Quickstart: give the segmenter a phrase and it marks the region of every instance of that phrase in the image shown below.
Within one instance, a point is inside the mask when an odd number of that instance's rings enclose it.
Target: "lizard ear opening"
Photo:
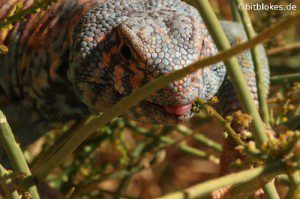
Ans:
[[[125,44],[121,44],[119,51],[121,52],[119,52],[120,54],[122,59],[127,62],[131,61],[131,60],[133,57],[132,51],[130,47],[129,46]]]

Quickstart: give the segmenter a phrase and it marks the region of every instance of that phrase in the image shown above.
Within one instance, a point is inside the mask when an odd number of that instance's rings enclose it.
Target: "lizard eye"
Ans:
[[[125,44],[122,44],[120,48],[120,54],[123,60],[124,59],[126,61],[130,61],[132,58],[133,57],[132,52],[129,46]]]

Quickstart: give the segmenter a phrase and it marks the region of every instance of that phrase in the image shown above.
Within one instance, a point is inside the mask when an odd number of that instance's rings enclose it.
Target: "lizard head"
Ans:
[[[74,87],[76,93],[80,100],[92,111],[98,113],[103,111],[142,86],[163,75],[167,75],[189,65],[198,60],[216,53],[216,49],[199,14],[196,9],[178,0],[164,0],[134,1],[128,0],[126,1],[108,1],[103,4],[99,4],[87,13],[74,32],[74,42],[71,52],[68,76]],[[221,65],[215,65],[200,70],[179,80],[173,82],[153,94],[128,111],[124,116],[145,122],[171,124],[177,123],[190,118],[192,114],[192,105],[197,97],[209,99],[217,92],[225,74],[225,68]]]

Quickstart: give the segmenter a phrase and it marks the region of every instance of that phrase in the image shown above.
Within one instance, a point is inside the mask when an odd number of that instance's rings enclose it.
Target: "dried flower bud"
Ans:
[[[231,123],[233,119],[233,117],[229,115],[227,117],[226,115],[225,121],[226,119],[226,123]]]
[[[243,113],[240,111],[236,111],[234,114],[234,116],[239,124],[246,128],[248,128],[250,124],[252,121],[252,119],[250,115]]]
[[[217,104],[218,103],[218,99],[217,96],[214,96],[211,100],[212,105],[213,104]]]
[[[261,147],[261,148],[263,151],[267,151],[268,149],[268,143],[266,142],[264,142]]]
[[[8,48],[4,45],[0,45],[0,54],[4,54],[8,52]]]
[[[245,150],[245,147],[240,145],[238,146],[236,146],[235,149],[236,150],[241,153]]]
[[[214,109],[212,107],[208,106],[206,109],[209,116],[213,116],[214,112]]]
[[[223,136],[226,140],[228,138],[228,134],[225,130],[225,132],[223,132]]]
[[[282,122],[287,122],[288,120],[288,118],[287,117],[283,117],[282,120]]]
[[[26,199],[30,199],[31,198],[31,194],[29,192],[25,192],[24,194],[24,198]]]
[[[251,131],[243,130],[240,135],[241,137],[241,139],[246,140],[244,139],[252,138],[252,133],[250,132]]]
[[[194,111],[192,112],[199,113],[200,112],[200,108],[196,106],[193,106],[192,110]]]
[[[250,141],[247,145],[250,150],[256,150],[256,145],[254,141]]]

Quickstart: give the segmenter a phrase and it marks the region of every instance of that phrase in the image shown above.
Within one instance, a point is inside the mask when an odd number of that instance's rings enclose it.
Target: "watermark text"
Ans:
[[[237,9],[241,10],[245,9],[246,10],[263,11],[273,11],[271,10],[278,11],[284,11],[282,10],[289,11],[295,11],[297,10],[297,6],[291,3],[290,3],[286,5],[281,5],[269,3],[246,3],[243,5],[237,5]]]

